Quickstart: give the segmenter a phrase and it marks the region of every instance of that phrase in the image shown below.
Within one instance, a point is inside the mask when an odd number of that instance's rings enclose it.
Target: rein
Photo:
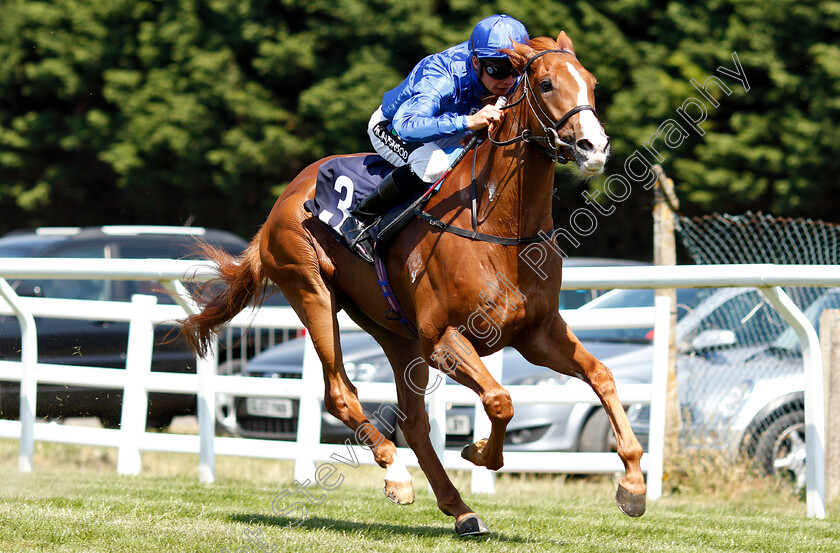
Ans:
[[[536,96],[527,77],[528,69],[535,60],[549,53],[565,53],[574,56],[571,51],[562,49],[542,50],[528,60],[523,68],[523,92],[517,100],[501,109],[509,109],[526,100],[529,108],[542,127],[543,135],[537,135],[527,128],[519,135],[509,140],[497,141],[488,135],[489,142],[495,146],[507,146],[521,142],[534,143],[539,146],[539,151],[547,155],[556,163],[564,164],[575,159],[561,150],[571,151],[573,146],[559,138],[558,130],[562,128],[572,116],[582,111],[591,111],[597,115],[594,107],[590,105],[580,105],[570,110],[555,122],[532,97]],[[471,186],[472,200],[471,208],[472,220],[472,231],[445,222],[433,216],[419,207],[419,201],[408,208],[414,215],[436,228],[465,238],[502,245],[520,245],[536,243],[550,238],[551,231],[541,231],[537,236],[510,238],[477,232],[476,179],[476,170],[475,163],[478,152],[474,152],[473,158]],[[453,166],[457,165],[468,151],[475,148],[477,142],[475,134]],[[428,191],[436,190],[438,182]],[[551,126],[545,125],[544,120],[548,121]],[[427,193],[422,198],[426,198],[431,194]]]
[[[414,215],[436,228],[469,239],[503,245],[520,245],[540,242],[550,237],[551,231],[542,231],[536,236],[512,238],[481,233],[477,231],[477,194],[476,163],[477,153],[474,142],[469,145],[473,150],[473,158],[470,189],[472,194],[471,207],[471,213],[472,231],[445,222],[433,216],[419,207],[420,200],[409,207]],[[425,198],[430,195],[428,191],[421,199]],[[428,190],[435,190],[435,185]],[[458,160],[464,159],[461,155]]]

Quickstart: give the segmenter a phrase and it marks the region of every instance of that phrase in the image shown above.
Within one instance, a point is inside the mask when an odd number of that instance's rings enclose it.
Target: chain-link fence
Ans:
[[[805,484],[804,412],[803,408],[804,380],[802,356],[795,333],[756,289],[701,289],[677,326],[677,368],[683,423],[682,435],[688,444],[712,447],[730,455],[746,454],[766,471],[788,477],[801,487]],[[780,264],[840,264],[840,225],[805,219],[786,219],[748,212],[743,215],[713,215],[693,218],[677,216],[677,230],[682,242],[697,264],[769,263]],[[840,289],[794,287],[785,290],[817,327],[821,310],[840,307]]]

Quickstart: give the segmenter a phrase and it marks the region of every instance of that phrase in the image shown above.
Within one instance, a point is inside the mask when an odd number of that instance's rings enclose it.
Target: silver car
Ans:
[[[513,419],[509,422],[505,448],[512,451],[610,451],[614,449],[614,441],[607,417],[599,405],[582,403],[572,405],[536,404],[515,406]],[[233,399],[235,432],[246,437],[294,440],[297,432],[298,399],[289,398],[263,399],[237,397]],[[358,332],[343,332],[341,338],[345,369],[353,382],[393,382],[393,372],[382,350],[370,336]],[[268,350],[252,359],[243,370],[244,375],[267,377],[301,377],[305,340],[298,339]],[[570,379],[545,368],[530,364],[513,348],[504,348],[502,385],[563,386]],[[446,443],[448,447],[459,447],[472,441],[474,425],[474,407],[449,405],[447,410]],[[396,412],[377,403],[363,404],[366,415],[383,434],[390,437],[399,445],[405,446],[406,442],[396,424]],[[613,341],[614,331],[587,331],[591,333],[605,332],[605,340],[590,343],[590,349],[597,357],[612,357],[638,348],[640,344]],[[352,434],[341,422],[322,410],[322,442],[342,442]],[[578,308],[605,291],[579,290],[563,290],[559,303],[562,309]],[[649,382],[650,367],[640,365],[613,371],[617,384]],[[645,263],[599,258],[571,258],[564,261],[565,266],[596,266],[641,265]],[[644,305],[653,305],[653,291],[649,296]],[[650,330],[642,330],[643,337]]]
[[[788,478],[801,488],[805,482],[804,378],[802,357],[795,331],[786,325],[758,291],[751,289],[728,289],[720,292],[720,308],[693,313],[678,325],[678,384],[683,423],[681,435],[686,446],[723,450],[732,460],[742,455],[752,460],[768,474],[776,474]],[[822,310],[840,308],[840,290],[834,289],[828,291],[811,289],[799,291],[799,300],[805,302],[817,295],[804,312],[806,316],[819,332],[819,320]],[[636,434],[643,440],[648,436],[648,406],[637,405],[630,408],[629,415]]]
[[[586,403],[560,405],[552,404],[517,405],[506,435],[505,448],[511,451],[609,451],[613,446],[609,424],[602,408]],[[235,397],[234,402],[236,413],[236,433],[245,437],[295,440],[297,431],[298,400],[291,398],[251,398]],[[341,337],[347,374],[353,382],[393,382],[393,371],[379,345],[368,334],[357,332],[344,332]],[[242,371],[244,376],[300,378],[307,338],[298,338],[269,349],[253,358]],[[570,378],[548,369],[530,364],[513,348],[504,348],[502,385],[563,386]],[[447,447],[459,447],[471,442],[474,428],[474,406],[449,405],[447,409],[446,430]],[[401,446],[407,445],[396,424],[396,411],[375,403],[362,403],[365,413],[378,429]],[[352,436],[352,432],[337,419],[322,410],[322,441],[339,443]],[[625,367],[613,373],[617,383],[643,383],[650,373],[649,367],[640,364],[631,368]],[[596,344],[593,353],[611,355],[624,347],[620,344]]]

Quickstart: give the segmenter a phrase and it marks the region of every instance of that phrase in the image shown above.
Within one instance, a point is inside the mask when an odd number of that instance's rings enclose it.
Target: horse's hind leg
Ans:
[[[486,526],[472,509],[464,503],[458,491],[452,483],[433,448],[429,435],[430,429],[424,395],[429,380],[429,368],[422,356],[419,344],[416,340],[398,336],[348,310],[354,320],[380,343],[394,371],[399,409],[398,423],[409,445],[415,453],[421,468],[428,479],[437,500],[438,507],[446,514],[456,518],[456,530],[461,535],[471,535],[482,534],[488,531]],[[388,476],[386,472],[386,495],[388,495]]]
[[[378,465],[387,469],[394,464],[396,449],[393,443],[379,432],[364,414],[362,406],[358,399],[356,388],[349,379],[344,368],[340,344],[338,325],[336,314],[337,309],[334,291],[327,296],[320,294],[311,295],[304,293],[301,298],[302,316],[323,367],[325,387],[324,404],[327,411],[340,420],[355,433],[356,439],[370,448]],[[290,299],[290,304],[296,308],[296,302]]]
[[[372,450],[375,461],[385,469],[392,464],[392,458],[396,450],[394,444],[379,432],[364,415],[362,406],[358,399],[357,391],[345,372],[340,346],[339,329],[336,314],[338,309],[336,292],[320,278],[320,272],[304,270],[305,264],[297,262],[295,266],[288,264],[281,269],[277,265],[267,266],[267,274],[276,282],[299,317],[306,327],[322,365],[325,385],[324,405],[327,411],[340,420],[355,433],[357,439]]]
[[[559,314],[555,313],[548,321],[536,323],[527,331],[521,333],[513,344],[529,362],[550,368],[560,373],[580,378],[589,384],[600,400],[608,416],[617,440],[617,452],[625,467],[625,477],[619,484],[616,500],[620,509],[630,516],[639,516],[644,513],[646,488],[644,477],[640,467],[642,449],[632,430],[623,407],[619,400],[611,371],[601,362],[585,349]]]
[[[331,244],[332,240],[326,228],[308,215],[302,205],[303,201],[314,196],[315,166],[311,166],[298,177],[275,205],[260,233],[260,257],[265,275],[276,283],[307,329],[322,366],[325,385],[324,405],[327,411],[340,420],[355,433],[357,440],[371,449],[376,463],[385,468],[393,464],[394,444],[379,432],[365,416],[355,388],[345,372],[340,345],[339,329],[336,314],[339,309],[339,298],[336,289],[326,281],[324,274],[336,271],[331,258],[322,248],[319,234],[324,243]],[[371,278],[375,277],[374,271],[370,269]]]

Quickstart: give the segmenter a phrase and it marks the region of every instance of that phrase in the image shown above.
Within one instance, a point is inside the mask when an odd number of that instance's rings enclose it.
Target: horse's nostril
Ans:
[[[576,142],[576,144],[577,148],[584,151],[589,151],[593,150],[594,147],[592,143],[587,139],[581,139]]]

